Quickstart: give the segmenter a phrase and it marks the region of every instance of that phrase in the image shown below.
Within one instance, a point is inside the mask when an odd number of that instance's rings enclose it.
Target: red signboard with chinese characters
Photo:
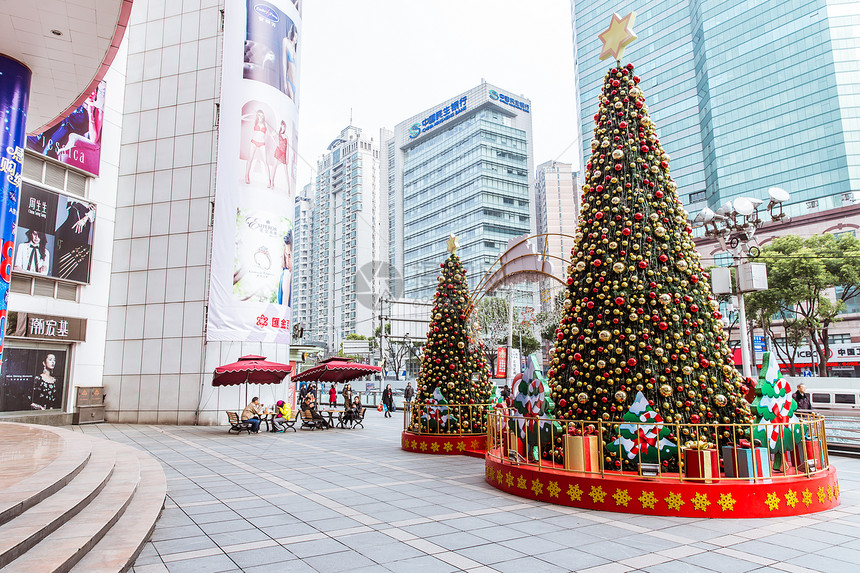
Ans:
[[[496,378],[506,378],[507,374],[507,347],[498,347],[497,351]]]

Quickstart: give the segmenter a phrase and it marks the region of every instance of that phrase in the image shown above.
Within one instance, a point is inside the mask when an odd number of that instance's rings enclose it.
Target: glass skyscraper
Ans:
[[[583,153],[588,158],[597,100],[604,75],[614,62],[598,60],[601,44],[597,35],[607,27],[612,13],[638,12],[634,30],[639,39],[628,47],[624,62],[633,62],[663,146],[671,156],[671,171],[685,206],[693,213],[706,206],[716,209],[725,202],[742,195],[767,199],[768,187],[782,187],[793,195],[786,210],[791,216],[848,205],[860,198],[860,65],[857,55],[860,3],[850,0],[777,0],[752,3],[748,1],[667,0],[639,1],[573,0],[572,12],[579,81]]]
[[[473,288],[505,248],[509,239],[534,231],[534,206],[530,198],[533,179],[531,128],[531,106],[528,99],[485,83],[441,103],[397,125],[387,142],[383,142],[383,181],[388,184],[389,227],[388,232],[391,279],[398,273],[403,277],[403,292],[393,294],[410,298],[432,298],[440,265],[447,255],[445,241],[451,232],[459,237],[459,254],[467,270],[469,285]]]

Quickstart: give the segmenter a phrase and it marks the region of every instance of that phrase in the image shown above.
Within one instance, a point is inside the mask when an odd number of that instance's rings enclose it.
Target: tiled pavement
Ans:
[[[133,567],[136,573],[172,572],[373,571],[499,571],[504,572],[581,571],[613,573],[631,571],[717,571],[727,573],[754,571],[829,571],[845,573],[860,564],[860,459],[834,458],[839,473],[842,506],[826,513],[786,519],[718,520],[653,517],[589,511],[524,500],[491,488],[484,481],[484,466],[480,459],[456,456],[428,456],[400,451],[399,419],[386,419],[374,412],[365,420],[366,429],[230,436],[224,427],[191,427],[100,424],[75,428],[141,448],[160,460],[168,477],[168,500],[153,535]]]

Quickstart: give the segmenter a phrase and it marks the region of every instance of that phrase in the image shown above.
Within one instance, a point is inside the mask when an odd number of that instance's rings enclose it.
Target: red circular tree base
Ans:
[[[446,434],[433,435],[425,434],[416,434],[404,431],[402,432],[401,445],[402,449],[407,451],[426,454],[443,455],[473,455],[478,454],[483,459],[486,448],[486,434],[468,435]]]
[[[831,467],[808,477],[804,475],[756,481],[725,480],[704,483],[667,477],[650,479],[633,476],[587,474],[521,465],[516,465],[486,456],[486,481],[496,488],[521,497],[562,505],[598,510],[650,515],[719,518],[755,518],[799,515],[818,512],[838,506],[840,493],[835,468]]]

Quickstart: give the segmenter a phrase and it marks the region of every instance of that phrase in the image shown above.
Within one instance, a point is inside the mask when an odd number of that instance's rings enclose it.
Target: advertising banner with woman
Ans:
[[[3,354],[2,367],[2,375],[0,375],[0,411],[42,410],[63,408],[66,357],[66,350],[7,348]]]
[[[21,189],[21,201],[16,235],[13,271],[48,276],[63,280],[88,283],[90,278],[91,257],[96,210],[95,205],[78,198],[70,197],[46,190],[24,182]]]
[[[298,104],[298,70],[301,27],[299,0],[226,0],[218,154],[207,335],[210,341],[263,341],[289,344],[291,331],[290,316]]]

